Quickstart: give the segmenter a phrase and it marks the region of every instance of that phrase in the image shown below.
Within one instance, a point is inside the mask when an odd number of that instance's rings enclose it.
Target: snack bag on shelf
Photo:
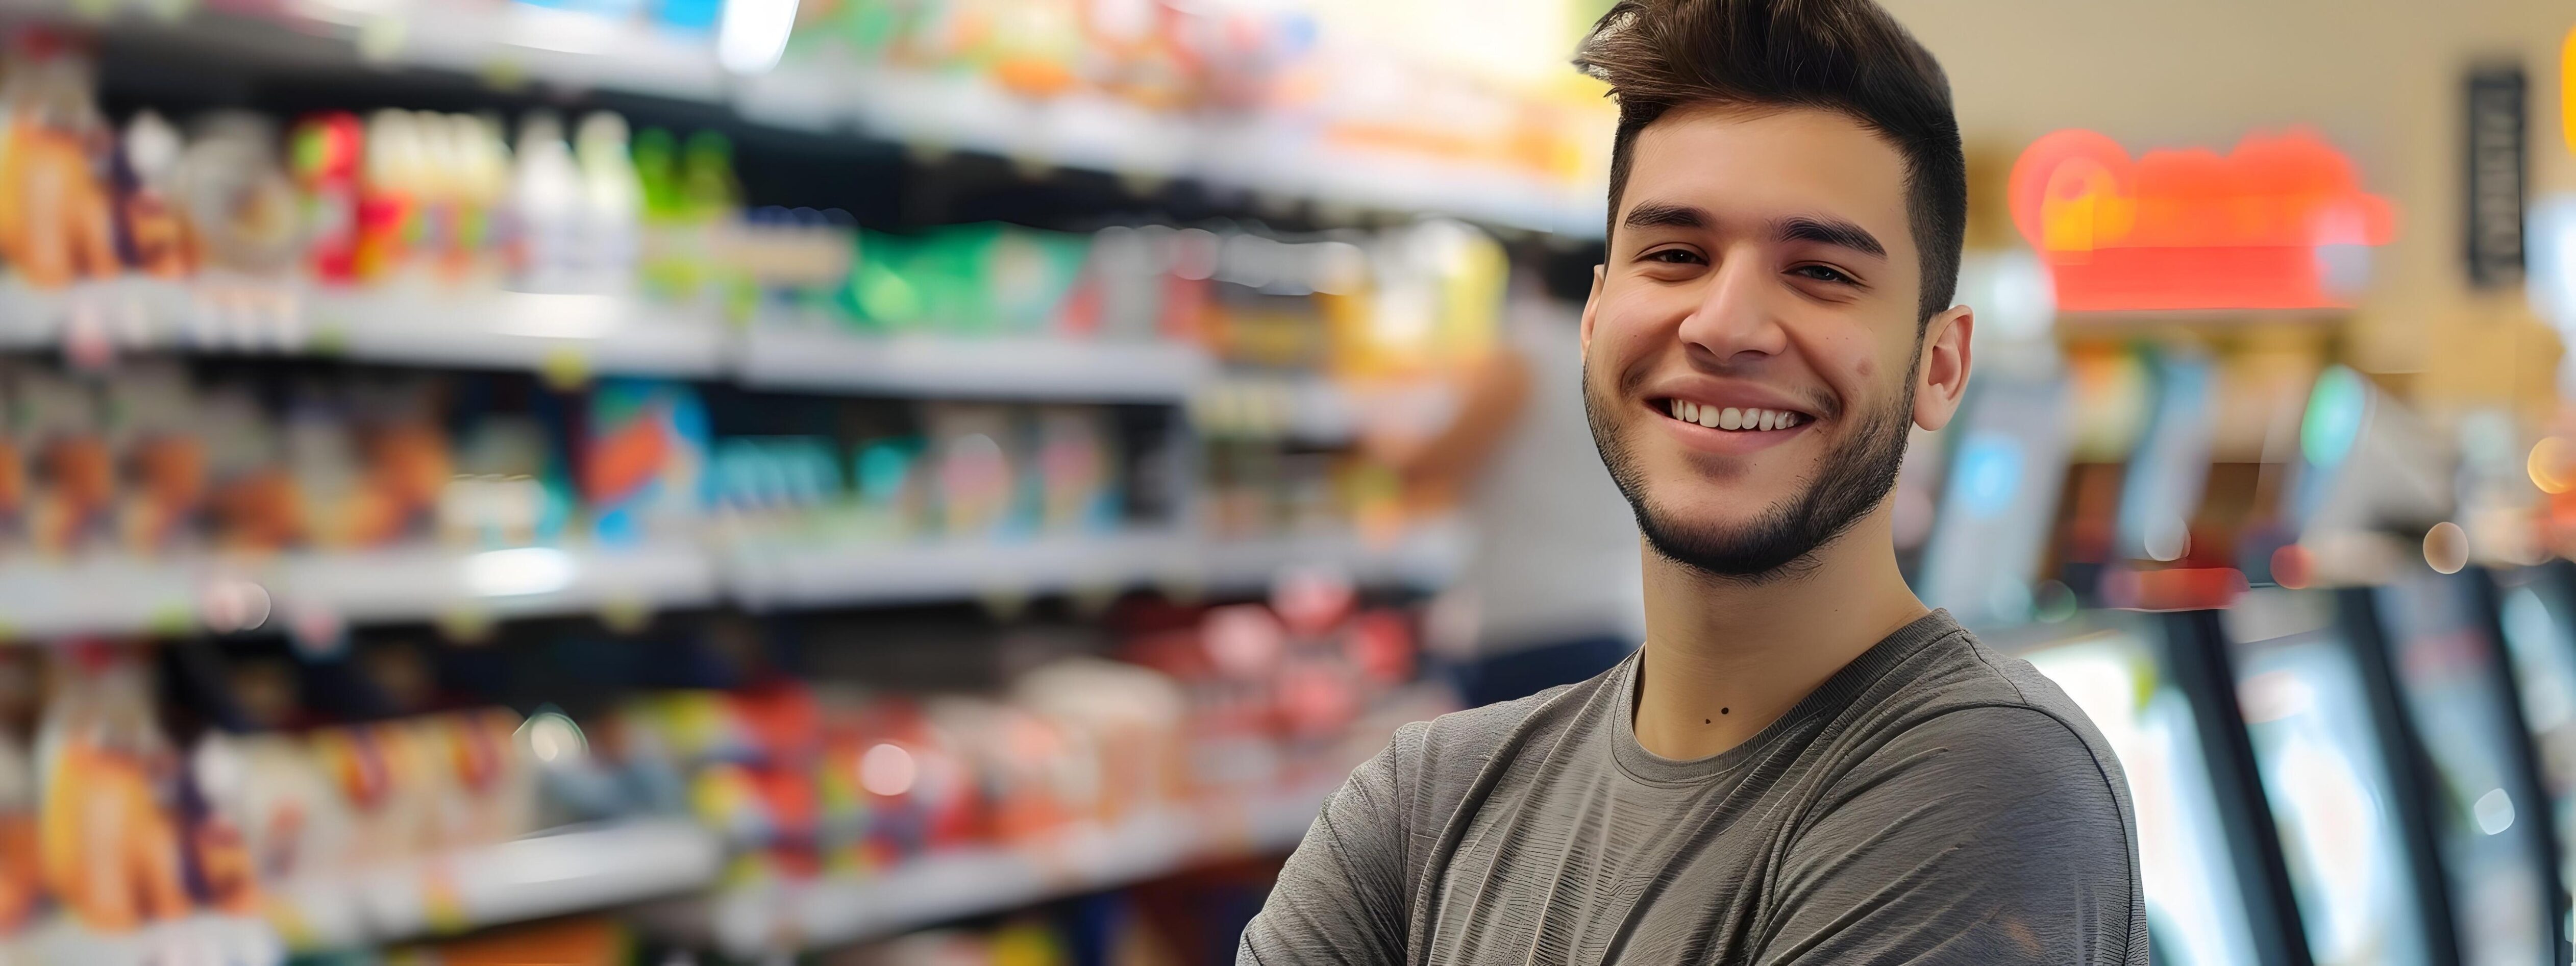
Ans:
[[[359,546],[384,546],[424,536],[432,529],[441,491],[455,475],[450,446],[439,414],[439,383],[429,378],[401,377],[354,386],[351,396],[362,468],[361,494],[350,542]]]
[[[303,503],[286,460],[280,432],[246,386],[222,386],[203,393],[197,399],[197,426],[209,460],[209,481],[215,545],[228,550],[268,553],[286,549],[302,541],[305,531]]]
[[[27,31],[14,39],[0,88],[0,111],[5,111],[6,125],[0,128],[0,255],[22,281],[39,288],[61,288],[77,280],[112,276],[120,270],[111,187],[105,180],[115,139],[95,105],[90,64],[57,34]]]
[[[686,384],[659,380],[615,379],[602,381],[589,396],[588,439],[584,446],[582,474],[583,495],[597,538],[609,544],[629,543],[652,536],[678,533],[695,521],[707,500],[710,431],[706,411],[696,395]]]
[[[360,160],[363,154],[363,127],[356,115],[343,110],[307,116],[294,127],[290,142],[291,167],[300,203],[302,229],[306,239],[304,265],[309,277],[325,283],[346,283],[356,280],[359,237]]]
[[[354,429],[343,400],[319,385],[307,385],[287,413],[283,435],[285,455],[302,511],[301,533],[315,546],[333,551],[362,548],[391,529],[389,519],[394,511],[383,495],[368,487]]]
[[[58,683],[38,736],[37,764],[39,857],[47,889],[79,925],[102,933],[129,933],[151,923],[187,915],[194,907],[186,871],[187,836],[173,807],[181,762],[154,718],[149,677],[140,656],[102,643],[86,642],[64,649],[55,668]]]
[[[173,364],[128,365],[109,386],[110,444],[118,454],[124,485],[120,486],[116,525],[122,547],[141,556],[170,550],[199,538],[209,491],[209,465],[204,439],[193,430],[195,395],[185,372]]]
[[[17,397],[21,424],[33,456],[27,515],[30,540],[40,553],[56,557],[79,552],[106,536],[117,495],[115,456],[109,442],[95,387],[78,380],[43,371],[27,370],[21,376]]]
[[[127,266],[159,278],[182,278],[196,271],[198,266],[197,242],[179,204],[177,183],[184,140],[178,129],[148,109],[136,115],[128,124],[121,140],[116,177],[120,252]]]

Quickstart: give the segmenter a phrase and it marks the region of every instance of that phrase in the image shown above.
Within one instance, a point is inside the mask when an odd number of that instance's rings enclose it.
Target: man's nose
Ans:
[[[1784,352],[1788,341],[1777,301],[1783,294],[1777,280],[1757,255],[1748,252],[1728,254],[1711,270],[1699,303],[1681,325],[1678,334],[1694,358],[1720,366]]]

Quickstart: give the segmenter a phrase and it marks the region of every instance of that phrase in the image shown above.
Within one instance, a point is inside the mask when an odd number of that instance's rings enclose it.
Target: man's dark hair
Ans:
[[[1613,147],[1609,194],[1613,231],[1639,132],[1671,109],[1688,105],[1758,108],[1810,108],[1840,112],[1889,140],[1906,161],[1910,229],[1921,255],[1920,324],[1952,304],[1968,211],[1965,162],[1946,77],[1933,55],[1872,0],[1619,0],[1595,25],[1574,59],[1577,68],[1609,84],[1620,111]]]

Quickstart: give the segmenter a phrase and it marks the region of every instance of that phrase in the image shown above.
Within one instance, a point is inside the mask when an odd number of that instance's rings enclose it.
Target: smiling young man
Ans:
[[[1622,0],[1596,26],[1577,63],[1610,84],[1621,114],[1613,149],[1609,245],[1582,320],[1584,397],[1597,447],[1644,533],[1646,638],[1636,655],[1595,679],[1405,728],[1326,805],[1239,946],[1241,963],[1462,964],[2138,964],[2149,961],[2126,783],[2102,738],[2069,700],[2023,662],[1996,654],[1911,594],[1894,561],[1888,500],[1910,428],[1940,429],[1957,409],[1970,373],[1972,312],[1951,304],[1966,211],[1964,163],[1946,81],[1934,58],[1870,0]]]

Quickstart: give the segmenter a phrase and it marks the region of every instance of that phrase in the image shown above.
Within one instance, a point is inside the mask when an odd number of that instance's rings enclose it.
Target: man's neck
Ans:
[[[1835,673],[1885,637],[1926,613],[1896,567],[1885,503],[1815,554],[1812,567],[1756,584],[1716,578],[1643,547],[1647,633],[1636,700],[1635,731],[1645,750],[1678,761],[1702,758],[1734,748],[1788,711]]]

